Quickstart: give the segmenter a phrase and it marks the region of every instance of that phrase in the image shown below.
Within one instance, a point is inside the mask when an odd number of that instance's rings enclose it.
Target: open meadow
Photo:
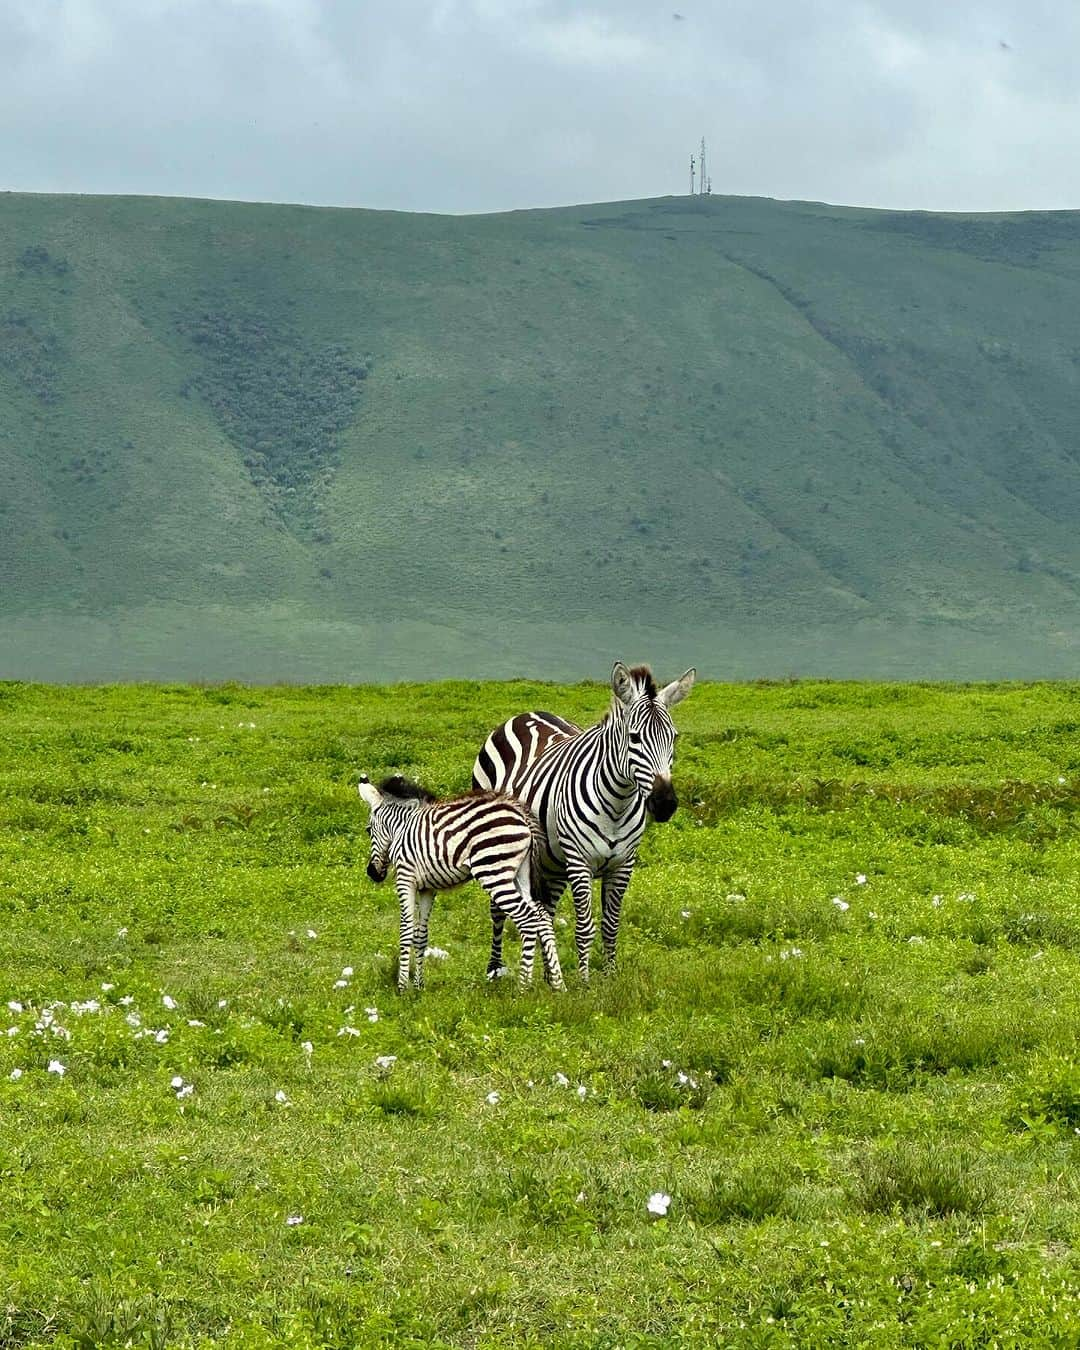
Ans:
[[[559,906],[566,994],[486,982],[487,900],[474,884],[436,901],[425,992],[395,995],[397,908],[392,888],[369,882],[357,775],[407,772],[439,792],[464,789],[483,736],[511,713],[539,706],[588,724],[607,708],[607,686],[461,683],[359,688],[132,686],[75,689],[0,683],[0,1347],[670,1346],[1072,1346],[1080,1343],[1080,845],[1080,685],[925,686],[810,683],[700,686],[675,712],[680,810],[669,825],[650,825],[624,909],[618,971],[582,988],[575,975],[569,896]]]

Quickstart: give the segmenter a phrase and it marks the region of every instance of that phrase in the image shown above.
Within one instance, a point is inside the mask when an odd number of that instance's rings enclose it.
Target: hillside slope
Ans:
[[[717,678],[801,673],[968,678],[1074,674],[1080,620],[1080,212],[968,217],[881,212],[751,199],[673,199],[463,218],[162,199],[1,195],[0,210],[0,675],[51,678],[423,679],[449,675],[597,676],[615,655],[700,667]]]

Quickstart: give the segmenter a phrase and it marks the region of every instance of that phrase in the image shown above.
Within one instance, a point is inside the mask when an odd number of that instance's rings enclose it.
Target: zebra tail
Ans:
[[[534,903],[547,907],[548,900],[546,883],[542,866],[542,860],[547,847],[546,833],[535,814],[531,810],[527,812],[532,839],[530,851],[530,882]]]

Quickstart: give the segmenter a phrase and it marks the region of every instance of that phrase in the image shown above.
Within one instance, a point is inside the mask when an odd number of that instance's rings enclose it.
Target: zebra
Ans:
[[[540,822],[546,840],[540,861],[544,892],[537,897],[550,914],[568,882],[575,905],[575,935],[580,975],[588,980],[590,950],[595,936],[591,894],[593,877],[601,877],[601,931],[606,963],[614,962],[622,901],[632,875],[637,850],[649,816],[667,822],[679,805],[671,780],[676,731],[668,710],[688,696],[697,674],[693,668],[659,691],[648,667],[615,663],[611,674],[612,706],[601,722],[585,730],[553,714],[539,711],[517,715],[491,733],[473,765],[474,788],[507,792],[525,803]],[[490,970],[499,968],[503,920],[493,912],[494,929]]]
[[[493,928],[498,917],[500,935],[507,915],[513,919],[522,940],[521,985],[531,985],[536,939],[540,940],[546,977],[556,990],[564,987],[550,915],[532,900],[532,873],[543,841],[537,824],[525,805],[501,794],[481,791],[443,800],[401,776],[391,776],[375,787],[365,775],[359,780],[358,793],[371,809],[367,830],[372,844],[366,873],[373,882],[383,882],[392,864],[400,907],[398,992],[408,987],[412,954],[414,986],[421,989],[429,919],[436,891],[451,888],[475,878],[489,894]]]

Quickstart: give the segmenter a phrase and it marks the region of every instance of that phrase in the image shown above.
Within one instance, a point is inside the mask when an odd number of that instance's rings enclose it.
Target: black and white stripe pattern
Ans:
[[[544,886],[540,901],[551,911],[568,882],[574,897],[576,942],[580,972],[587,980],[594,929],[591,895],[593,877],[601,877],[602,940],[607,963],[614,961],[622,902],[633,871],[637,850],[649,815],[666,822],[678,807],[671,777],[676,732],[668,710],[688,695],[696,676],[693,669],[658,692],[648,667],[629,668],[617,661],[612,672],[613,705],[603,721],[585,731],[551,713],[526,713],[513,718],[490,734],[474,764],[473,781],[477,788],[507,792],[525,803],[539,821],[546,841],[541,860]],[[498,967],[502,926],[496,917],[490,968]]]
[[[411,959],[414,985],[421,989],[430,912],[437,891],[453,888],[473,878],[488,892],[493,923],[501,931],[507,917],[512,918],[522,938],[521,984],[531,983],[536,940],[540,939],[546,976],[556,989],[563,985],[550,914],[533,902],[533,873],[543,842],[538,826],[522,803],[493,792],[476,792],[443,801],[401,777],[386,778],[377,788],[363,776],[357,789],[371,809],[368,830],[372,847],[367,872],[372,881],[382,882],[392,865],[400,907],[398,990],[408,988]]]

